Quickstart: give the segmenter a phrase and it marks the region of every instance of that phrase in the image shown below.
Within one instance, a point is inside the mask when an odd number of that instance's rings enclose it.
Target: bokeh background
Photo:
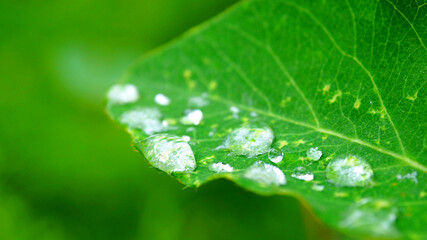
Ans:
[[[216,181],[197,189],[186,189],[174,179],[152,168],[130,145],[130,137],[110,121],[103,110],[105,92],[120,76],[122,72],[144,53],[178,36],[186,30],[215,15],[235,2],[231,0],[129,0],[17,1],[0,0],[0,239],[232,239],[306,239],[331,238],[336,236],[321,224],[293,198],[281,196],[263,197],[247,192],[225,180]]]

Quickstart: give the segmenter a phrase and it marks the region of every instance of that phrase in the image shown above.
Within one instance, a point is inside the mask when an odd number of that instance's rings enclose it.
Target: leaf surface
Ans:
[[[139,107],[156,107],[170,128],[165,132],[170,135],[191,137],[190,144],[195,156],[197,167],[192,173],[170,173],[186,186],[197,186],[218,178],[228,178],[244,188],[262,194],[291,194],[312,208],[322,221],[334,228],[353,235],[426,239],[427,214],[425,178],[426,169],[426,100],[425,89],[427,61],[427,23],[426,18],[427,4],[420,1],[302,1],[282,0],[277,1],[248,1],[241,3],[210,21],[192,30],[181,38],[144,58],[124,75],[122,82],[137,86],[140,97],[136,102],[124,104],[107,103],[107,111],[111,117],[128,129],[135,141],[140,141],[150,135],[139,129],[122,123],[123,114]],[[268,125],[274,132],[273,146],[284,152],[284,160],[273,164],[265,153],[251,158],[244,156],[230,156],[226,150],[215,150],[232,130],[252,121]],[[338,187],[327,181],[325,173],[327,165],[339,157],[358,156],[373,167],[374,183],[372,187]],[[243,173],[258,160],[278,167],[285,174],[287,183],[283,185],[267,185],[248,179]],[[179,122],[186,110],[198,108],[204,113],[201,123],[194,126],[184,125]],[[304,166],[315,175],[313,181],[304,181],[290,177],[297,166]],[[323,153],[321,159],[306,167],[306,150],[317,146]],[[218,162],[231,165],[235,171],[228,173],[217,173],[209,167]],[[170,98],[170,105],[160,106],[153,100],[159,92]],[[190,98],[204,96],[209,105],[197,107],[191,106]]]

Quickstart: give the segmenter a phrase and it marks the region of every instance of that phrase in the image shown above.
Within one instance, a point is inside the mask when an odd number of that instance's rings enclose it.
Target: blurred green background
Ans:
[[[331,236],[327,229],[319,225],[307,211],[294,199],[282,196],[264,197],[247,192],[224,180],[211,183],[198,189],[186,189],[174,179],[154,169],[136,152],[130,146],[130,137],[110,121],[103,111],[104,93],[140,55],[172,39],[191,27],[213,16],[234,3],[230,0],[138,0],[107,1],[103,0],[46,1],[1,1],[0,6],[0,206],[0,239],[234,239],[306,239]]]

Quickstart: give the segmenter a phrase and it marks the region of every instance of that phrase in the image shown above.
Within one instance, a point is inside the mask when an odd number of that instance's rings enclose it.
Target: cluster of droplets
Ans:
[[[135,141],[135,145],[144,155],[153,166],[168,173],[175,172],[191,173],[196,169],[196,161],[192,150],[189,144],[191,138],[185,135],[180,137],[167,134],[157,134],[142,140]],[[231,131],[225,138],[222,144],[216,149],[225,149],[229,151],[229,155],[238,156],[244,156],[251,158],[268,153],[268,158],[272,163],[277,164],[283,160],[284,154],[280,148],[271,148],[274,138],[273,130],[266,126],[262,127],[250,125],[245,125]],[[339,187],[364,187],[373,185],[373,171],[371,166],[359,156],[349,156],[336,158],[328,164],[325,171],[327,181]],[[395,232],[394,223],[396,216],[396,209],[389,207],[381,208],[380,214],[374,214],[371,208],[371,201],[362,202],[355,207],[348,210],[340,225],[342,227],[369,231],[378,233],[385,232]],[[149,135],[168,130],[168,122],[162,121],[162,115],[157,108],[134,108],[120,115],[120,122],[130,129],[140,129]],[[286,177],[282,170],[275,165],[257,161],[238,175],[262,185],[277,186],[286,184]],[[210,104],[207,94],[188,98],[188,108],[179,120],[182,125],[198,126],[203,120],[203,113],[200,109]],[[114,104],[124,104],[136,102],[139,98],[138,88],[131,84],[118,85],[111,87],[108,93],[108,102]],[[291,176],[297,180],[308,181],[314,180],[314,173],[306,166],[297,166],[292,172]],[[235,173],[234,168],[227,163],[217,162],[209,165],[209,170],[219,174],[224,173]],[[306,150],[305,165],[309,165],[321,159],[323,152],[316,147]],[[154,96],[155,103],[161,106],[168,106],[172,101],[165,95],[160,93]],[[417,183],[417,172],[396,175],[398,181],[409,180]],[[320,192],[326,189],[324,185],[319,184],[319,181],[312,181],[311,190]],[[239,119],[240,108],[234,106],[230,107],[233,118]],[[188,127],[186,132],[195,132],[195,127]],[[208,134],[212,137],[215,133],[216,127]],[[256,112],[251,112],[250,117],[257,117]]]

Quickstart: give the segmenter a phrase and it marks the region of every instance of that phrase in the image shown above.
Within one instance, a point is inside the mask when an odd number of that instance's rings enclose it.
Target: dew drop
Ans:
[[[259,115],[255,112],[251,112],[250,115],[252,117],[256,117]]]
[[[238,107],[234,106],[231,106],[230,109],[231,113],[232,111],[233,118],[238,119],[239,117],[239,115],[238,115],[240,111]]]
[[[155,98],[155,102],[160,105],[165,106],[169,105],[170,103],[170,99],[166,96],[160,93],[158,94],[156,94]]]
[[[286,184],[286,179],[284,174],[279,168],[269,164],[264,163],[260,161],[257,161],[252,165],[245,171],[244,176],[245,178],[250,179],[257,182],[261,184],[270,185],[282,185]]]
[[[201,108],[209,105],[210,103],[208,99],[207,98],[207,93],[203,93],[201,96],[197,96],[189,98],[188,103],[188,104],[190,107],[194,107]]]
[[[329,163],[326,169],[326,177],[329,181],[337,186],[350,187],[359,187],[368,186],[373,183],[373,171],[370,165],[366,162],[360,158],[355,156],[351,156],[344,158],[339,158]]]
[[[398,236],[399,234],[395,226],[395,222],[397,218],[397,214],[398,210],[389,203],[383,200],[371,200],[366,198],[361,200],[356,204],[344,212],[343,220],[339,224],[339,226],[345,229],[349,229],[360,232],[366,234],[377,236],[386,237]]]
[[[232,167],[228,164],[224,164],[221,162],[217,163],[214,163],[208,167],[212,171],[214,171],[218,173],[231,172],[233,172],[233,167]]]
[[[131,103],[137,101],[139,97],[138,89],[134,85],[130,84],[123,84],[125,85],[120,84],[116,84],[111,87],[108,92],[107,97],[110,103],[115,103],[120,104]]]
[[[311,188],[311,189],[315,191],[319,191],[319,192],[324,190],[324,185],[314,184],[313,184]]]
[[[275,163],[278,163],[282,161],[284,154],[280,149],[276,148],[271,148],[273,149],[270,149],[268,153],[268,157],[270,160],[271,161]]]
[[[406,179],[411,181],[415,183],[418,183],[417,174],[417,172],[415,171],[412,172],[404,174],[398,174],[396,177],[396,178],[398,181],[402,181]]]
[[[304,167],[300,166],[294,169],[292,174],[291,177],[295,178],[300,180],[309,181],[313,180],[314,176],[312,172]]]
[[[160,111],[156,108],[136,108],[138,109],[131,110],[122,114],[120,118],[120,122],[128,126],[128,128],[135,128],[143,130],[147,134],[151,134],[167,130],[167,124],[166,127],[160,119],[161,115]]]
[[[203,113],[201,110],[197,109],[195,110],[186,110],[185,112],[185,116],[183,116],[180,120],[181,123],[185,125],[199,125],[201,121],[203,118]]]
[[[314,147],[316,148],[310,148],[307,152],[307,157],[315,161],[317,161],[321,158],[322,154],[322,151],[318,150],[318,147]]]
[[[243,155],[251,158],[257,155],[263,154],[269,151],[274,138],[273,132],[270,128],[266,127],[261,128],[248,126],[244,126],[234,130],[228,134],[224,141],[222,145],[216,149],[225,149],[229,150],[231,155]]]
[[[163,171],[168,172],[192,172],[196,167],[196,163],[194,155],[190,145],[181,138],[176,136],[172,136],[167,134],[158,134],[147,138],[144,140],[135,142],[136,147],[140,150],[151,164],[155,167]]]

